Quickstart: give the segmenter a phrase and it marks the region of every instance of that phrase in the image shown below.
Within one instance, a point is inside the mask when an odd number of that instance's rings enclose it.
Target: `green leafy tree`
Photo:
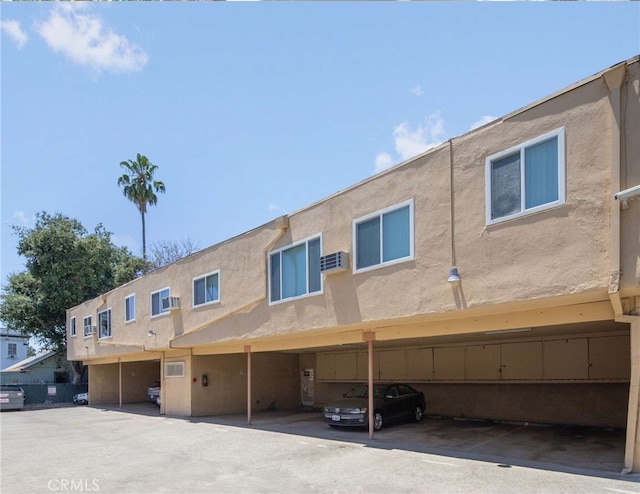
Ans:
[[[158,167],[150,162],[147,157],[138,153],[136,160],[121,161],[120,165],[126,171],[122,176],[118,178],[118,186],[122,187],[123,193],[126,198],[135,204],[140,212],[142,221],[142,248],[143,258],[146,258],[146,239],[145,216],[148,205],[156,205],[158,199],[156,193],[164,193],[166,189],[164,183],[158,180],[154,180],[154,174]]]
[[[13,226],[14,233],[18,237],[17,252],[26,258],[24,271],[9,275],[0,295],[0,317],[8,326],[34,338],[44,349],[63,350],[66,346],[66,309],[97,296],[139,276],[147,267],[146,261],[131,254],[126,248],[115,246],[111,241],[111,234],[99,224],[93,232],[88,232],[80,222],[58,213],[52,215],[42,212],[36,215],[36,225],[32,228]]]

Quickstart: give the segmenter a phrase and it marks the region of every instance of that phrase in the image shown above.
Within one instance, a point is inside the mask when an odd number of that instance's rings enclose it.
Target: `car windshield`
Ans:
[[[347,392],[343,397],[350,398],[368,398],[368,385],[362,384],[356,386]],[[374,398],[380,398],[384,397],[386,386],[382,385],[374,385]]]

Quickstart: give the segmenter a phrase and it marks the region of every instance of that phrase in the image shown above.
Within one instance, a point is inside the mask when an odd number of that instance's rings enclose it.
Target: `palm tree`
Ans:
[[[118,178],[118,185],[122,187],[124,196],[136,205],[141,214],[142,224],[142,246],[143,258],[146,258],[145,214],[147,210],[147,205],[155,205],[158,199],[156,193],[165,193],[165,186],[163,182],[153,179],[153,176],[158,167],[150,162],[147,157],[138,153],[136,161],[130,160],[121,162],[120,166],[126,170],[125,174]]]

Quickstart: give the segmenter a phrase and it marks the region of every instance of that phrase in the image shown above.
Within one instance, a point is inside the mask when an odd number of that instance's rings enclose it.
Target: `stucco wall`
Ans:
[[[428,152],[288,216],[288,221],[275,221],[186,258],[68,311],[68,317],[77,317],[79,336],[69,339],[69,358],[98,359],[120,354],[172,347],[237,343],[241,346],[252,340],[286,336],[303,339],[305,332],[380,326],[397,318],[421,317],[427,323],[435,318],[454,317],[464,319],[471,310],[517,311],[534,301],[549,305],[602,301],[607,303],[610,267],[611,169],[611,111],[608,88],[599,76],[455,139]],[[271,305],[267,299],[267,252],[321,233],[323,254],[345,250],[353,266],[353,220],[405,201],[414,201],[414,259],[356,274],[350,271],[325,276],[322,294]],[[566,204],[551,209],[487,227],[485,213],[485,161],[488,156],[562,127],[565,133]],[[633,132],[640,129],[640,112],[638,102],[638,62],[629,66],[629,83],[624,89],[624,181],[628,185],[640,178],[637,144]],[[639,295],[640,223],[640,199],[623,213],[623,287],[626,296]],[[192,278],[220,269],[220,303],[192,308]],[[81,318],[99,310],[112,307],[113,335],[105,344],[97,344],[97,337],[82,338]],[[181,310],[150,318],[150,292],[167,287],[181,299]],[[124,297],[136,293],[136,321],[124,324]],[[455,292],[445,280],[454,259],[463,281]],[[424,335],[447,334],[444,324],[432,330],[425,324]],[[585,320],[573,312],[567,312],[567,319]],[[471,328],[475,315],[468,315]]]
[[[118,364],[104,364],[100,365],[90,365],[88,373],[89,377],[89,404],[110,404],[119,403],[119,375]]]
[[[234,413],[244,413],[247,409],[247,354],[234,354],[232,355],[206,356],[197,356],[193,358],[194,375],[196,382],[192,384],[192,395],[193,399],[192,412],[194,416],[216,415]],[[300,404],[299,368],[297,355],[276,353],[259,353],[251,355],[252,377],[252,411],[258,411],[272,409],[294,409]],[[202,373],[208,376],[208,386],[204,387],[200,384]]]

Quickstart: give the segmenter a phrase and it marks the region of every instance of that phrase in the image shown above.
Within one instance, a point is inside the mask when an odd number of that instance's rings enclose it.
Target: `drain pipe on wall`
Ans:
[[[620,292],[621,260],[621,206],[619,194],[621,187],[621,127],[622,123],[621,106],[621,89],[626,73],[626,62],[612,68],[602,76],[610,92],[610,101],[612,113],[611,128],[611,187],[614,192],[611,196],[610,237],[610,255],[611,263],[610,280],[608,292],[614,313],[614,318],[616,322],[630,323],[630,355],[631,367],[627,421],[623,474],[640,471],[640,459],[636,456],[640,449],[638,442],[638,428],[640,405],[640,317],[625,312]]]

